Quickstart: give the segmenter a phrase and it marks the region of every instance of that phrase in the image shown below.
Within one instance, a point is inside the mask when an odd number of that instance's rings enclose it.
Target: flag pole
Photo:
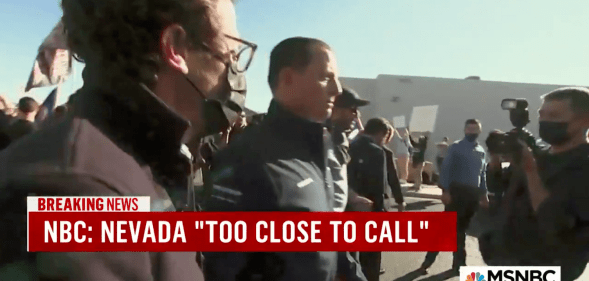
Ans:
[[[55,103],[54,101],[53,108],[49,110],[52,111],[56,108],[57,104],[57,100],[58,101],[61,94],[63,84],[65,79],[63,78],[65,77],[60,77],[59,80],[56,90]]]

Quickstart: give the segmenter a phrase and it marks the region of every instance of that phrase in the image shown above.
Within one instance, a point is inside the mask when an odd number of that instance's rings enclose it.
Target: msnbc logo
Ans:
[[[525,267],[519,266],[495,267],[491,266],[487,267],[469,266],[460,267],[460,281],[561,281],[560,274],[560,267]]]
[[[483,275],[478,272],[473,272],[469,275],[467,275],[467,277],[465,281],[487,281],[484,279],[484,275]]]

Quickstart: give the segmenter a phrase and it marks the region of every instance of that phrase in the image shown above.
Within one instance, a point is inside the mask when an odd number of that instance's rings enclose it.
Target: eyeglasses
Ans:
[[[257,45],[248,41],[228,35],[224,35],[228,38],[236,41],[241,43],[241,46],[236,51],[234,50],[230,51],[231,59],[231,67],[233,71],[241,73],[247,71],[253,59],[254,54],[257,48]],[[202,46],[216,58],[225,63],[227,62],[226,55],[214,50],[205,43],[201,43]]]

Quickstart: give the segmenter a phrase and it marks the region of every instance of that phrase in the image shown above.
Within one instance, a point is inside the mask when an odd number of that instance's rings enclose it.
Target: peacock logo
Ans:
[[[484,279],[484,275],[482,275],[478,272],[473,272],[469,275],[467,275],[467,277],[465,281],[487,281]]]

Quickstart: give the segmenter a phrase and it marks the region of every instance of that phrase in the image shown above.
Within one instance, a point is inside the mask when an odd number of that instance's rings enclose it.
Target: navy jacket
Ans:
[[[205,211],[289,211],[322,212],[334,211],[334,189],[331,173],[328,167],[326,154],[331,151],[332,141],[323,125],[304,120],[283,109],[276,101],[272,101],[266,118],[260,125],[247,130],[234,142],[215,156],[214,163],[212,195],[205,205]],[[337,252],[310,252],[308,253],[205,253],[204,267],[206,280],[210,281],[225,280],[241,280],[244,275],[263,274],[269,280],[286,281],[305,280],[332,281],[337,273]]]
[[[386,156],[385,152],[381,146],[377,144],[368,136],[362,135],[350,145],[350,151],[351,160],[348,166],[348,176],[349,186],[360,195],[366,197],[374,202],[374,211],[380,211],[384,210],[384,196],[387,185],[387,179],[388,175],[387,171]]]

